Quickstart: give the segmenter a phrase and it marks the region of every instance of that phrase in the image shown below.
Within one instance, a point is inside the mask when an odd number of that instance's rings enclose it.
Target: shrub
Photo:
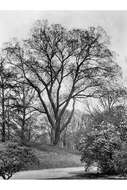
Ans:
[[[86,163],[86,167],[88,167],[94,163],[96,162],[97,163],[99,168],[102,173],[111,174],[121,174],[123,175],[127,173],[127,153],[126,149],[127,145],[127,142],[126,142],[122,140],[120,130],[113,125],[114,124],[106,123],[102,122],[100,125],[91,127],[91,130],[87,131],[85,137],[82,138],[80,143],[79,150],[82,152],[81,161]]]
[[[7,179],[11,178],[13,174],[21,170],[27,169],[30,166],[28,165],[39,164],[39,161],[30,148],[20,145],[16,143],[11,143],[9,144],[8,144],[5,150],[0,151],[0,176],[4,177],[3,178],[3,179]]]

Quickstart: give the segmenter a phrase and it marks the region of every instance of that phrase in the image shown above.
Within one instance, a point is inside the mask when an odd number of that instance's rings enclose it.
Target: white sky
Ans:
[[[102,26],[106,31],[110,37],[111,39],[111,48],[116,51],[117,55],[117,59],[119,64],[123,69],[124,77],[124,81],[127,81],[127,75],[126,77],[127,67],[127,15],[127,11],[0,11],[0,45],[1,47],[4,42],[7,42],[13,38],[13,37],[17,37],[19,39],[25,38],[28,34],[30,29],[35,21],[38,19],[48,19],[49,23],[59,23],[63,25],[68,28],[75,28],[73,27],[81,28],[85,28],[92,25],[93,26]]]
[[[114,49],[118,54],[118,59],[119,63],[124,69],[124,74],[126,70],[127,72],[127,67],[125,62],[125,58],[127,55],[127,11],[0,11],[0,46],[5,42],[9,41],[11,38],[16,37],[20,39],[25,38],[33,24],[37,19],[48,19],[49,23],[60,23],[66,27],[71,28],[77,27],[81,28],[93,25],[94,26],[101,26],[104,28],[111,38],[111,43],[113,51]]]

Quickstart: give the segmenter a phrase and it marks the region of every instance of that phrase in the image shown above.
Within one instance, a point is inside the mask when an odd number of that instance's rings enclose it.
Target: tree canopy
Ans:
[[[40,112],[46,115],[53,131],[54,140],[52,144],[57,144],[59,141],[60,135],[68,125],[72,117],[74,110],[75,105],[75,101],[82,98],[93,97],[98,87],[110,82],[113,78],[117,77],[120,70],[120,68],[114,60],[114,54],[108,46],[109,42],[109,38],[104,30],[100,27],[91,27],[87,29],[74,29],[68,30],[59,24],[49,25],[48,26],[47,22],[38,21],[32,29],[31,32],[30,37],[22,42],[13,42],[9,44],[5,49],[7,53],[8,61],[11,65],[16,66],[23,74],[27,84],[28,84],[35,90],[40,102],[41,106]],[[72,110],[64,122],[62,120],[64,113],[72,101]],[[50,110],[47,108],[50,107]]]

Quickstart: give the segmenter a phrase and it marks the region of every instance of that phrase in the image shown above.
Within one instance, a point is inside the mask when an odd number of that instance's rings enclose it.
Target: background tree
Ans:
[[[105,86],[101,87],[100,88],[97,93],[98,93],[98,101],[99,99],[98,103],[100,103],[101,108],[104,110],[106,110],[110,112],[111,109],[117,105],[121,104],[125,104],[125,100],[127,96],[127,90],[124,86],[119,84],[120,83],[115,83],[111,84],[109,86]]]
[[[11,113],[11,117],[13,122],[16,127],[15,131],[20,138],[21,142],[24,143],[30,139],[30,129],[32,122],[31,124],[34,114],[35,110],[36,111],[33,107],[34,103],[34,94],[35,94],[33,89],[31,89],[31,87],[26,84],[25,83],[25,82],[18,79],[17,84],[17,88],[15,88],[14,93],[15,98],[14,98],[12,103],[11,106],[12,111]]]
[[[13,89],[14,89],[16,85],[14,81],[15,76],[13,71],[11,70],[7,64],[6,59],[2,57],[0,59],[0,95],[1,111],[1,125],[2,129],[1,130],[2,142],[5,142],[6,138],[6,132],[8,127],[8,139],[9,137],[9,114],[10,110],[9,106],[9,102],[12,98],[11,94]]]

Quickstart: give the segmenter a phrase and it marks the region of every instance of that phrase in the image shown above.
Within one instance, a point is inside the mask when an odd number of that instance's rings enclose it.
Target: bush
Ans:
[[[4,177],[3,178],[3,179],[7,179],[11,178],[13,174],[21,170],[27,169],[30,166],[28,165],[39,164],[39,161],[30,148],[20,145],[16,143],[11,143],[9,144],[8,144],[6,149],[1,151],[0,152],[0,176]]]
[[[109,123],[106,123],[102,122],[101,124],[97,126],[93,126],[88,132],[87,130],[85,137],[82,138],[80,143],[79,150],[82,152],[81,161],[86,163],[87,168],[91,165],[96,162],[101,172],[105,174],[121,174],[123,175],[127,173],[127,152],[126,150],[127,146],[127,142],[122,140],[120,130],[113,125]]]

